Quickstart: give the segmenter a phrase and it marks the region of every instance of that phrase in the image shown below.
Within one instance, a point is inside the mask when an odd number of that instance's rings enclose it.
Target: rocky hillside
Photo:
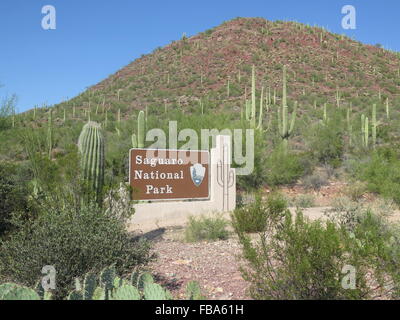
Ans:
[[[399,54],[370,45],[366,45],[337,34],[333,34],[321,28],[308,26],[294,22],[273,22],[260,18],[236,18],[192,37],[183,36],[181,40],[172,42],[168,45],[138,59],[77,97],[60,105],[61,109],[74,106],[78,109],[99,108],[115,110],[120,108],[122,117],[127,116],[135,109],[181,107],[188,110],[198,105],[201,98],[206,103],[217,107],[241,105],[250,85],[252,64],[256,66],[258,87],[270,88],[271,94],[276,90],[276,99],[279,100],[281,84],[281,71],[283,63],[288,66],[288,76],[289,98],[299,100],[300,106],[327,103],[337,104],[337,96],[341,101],[352,102],[355,106],[369,103],[370,98],[381,95],[381,100],[387,97],[392,101],[397,100],[400,83]]]

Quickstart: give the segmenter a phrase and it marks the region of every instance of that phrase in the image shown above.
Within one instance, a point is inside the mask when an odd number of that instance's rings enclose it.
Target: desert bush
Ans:
[[[367,186],[364,182],[356,181],[348,186],[345,191],[345,194],[349,196],[353,201],[356,201],[360,199],[367,191]]]
[[[281,149],[282,148],[277,148],[270,154],[266,161],[266,181],[269,185],[274,186],[285,184],[289,184],[294,182],[303,174],[304,170],[301,164],[298,156],[292,153],[288,153]]]
[[[303,186],[307,189],[319,190],[322,186],[324,186],[328,184],[328,180],[327,175],[323,172],[314,172],[313,174],[305,176],[302,180],[303,184]]]
[[[3,130],[11,128],[12,124],[11,116],[15,114],[16,112],[17,95],[13,95],[10,97],[6,96],[1,99],[0,104],[0,131]]]
[[[28,198],[29,194],[28,179],[29,181],[29,173],[27,169],[13,164],[0,162],[0,234],[0,238],[10,231],[12,225],[9,221],[14,213],[27,211],[31,209],[31,205]]]
[[[355,228],[361,221],[362,217],[365,213],[365,209],[363,204],[361,202],[355,201],[348,197],[338,197],[334,199],[331,204],[331,208],[324,213],[329,219],[342,227],[350,232],[352,232]]]
[[[356,225],[353,233],[349,233],[334,222],[329,220],[325,223],[318,221],[310,222],[298,211],[294,219],[288,210],[285,217],[278,221],[273,222],[269,231],[260,233],[260,240],[255,242],[243,232],[238,232],[240,242],[243,247],[243,256],[246,261],[246,266],[241,267],[244,279],[250,282],[250,290],[251,296],[256,299],[366,299],[384,295],[395,296],[399,286],[398,255],[391,251],[390,238],[387,233],[382,233],[370,214],[361,223]],[[343,276],[342,271],[344,266],[353,266],[356,271],[356,286],[353,290],[346,289],[342,286]]]
[[[224,240],[228,238],[229,234],[227,229],[228,223],[223,217],[217,215],[210,217],[202,216],[197,218],[192,216],[190,217],[187,225],[185,231],[185,240],[189,242],[193,242],[207,240],[213,241],[218,240]]]
[[[355,164],[356,177],[367,183],[367,189],[372,192],[376,192],[386,198],[393,199],[398,205],[400,202],[400,194],[398,190],[400,190],[400,161],[399,156],[395,150],[386,148],[382,148],[377,150],[367,162],[359,162]]]
[[[149,243],[143,240],[132,241],[130,236],[126,231],[124,223],[119,219],[107,213],[94,204],[82,207],[78,211],[72,207],[67,207],[58,210],[50,208],[41,212],[36,219],[29,221],[19,218],[14,218],[13,222],[17,229],[6,241],[0,242],[0,274],[13,281],[32,287],[41,277],[41,271],[44,266],[49,265],[54,266],[57,272],[56,276],[57,286],[55,296],[59,298],[64,297],[73,284],[73,278],[82,276],[89,271],[100,272],[102,268],[115,263],[118,271],[122,273],[127,270],[131,270],[136,266],[147,263],[151,258]]]
[[[341,123],[335,114],[334,118],[329,120],[327,124],[320,124],[313,128],[311,134],[309,134],[308,141],[309,146],[312,151],[314,156],[319,162],[323,164],[328,163],[335,167],[337,167],[340,162],[343,155],[344,149],[343,131],[341,127],[336,124]]]
[[[234,228],[239,231],[248,233],[261,232],[265,230],[267,226],[268,219],[272,219],[272,217],[278,217],[286,209],[287,205],[286,199],[281,194],[275,193],[268,196],[265,201],[260,194],[256,195],[255,201],[249,204],[235,210],[232,214],[232,223]]]
[[[265,154],[266,146],[265,142],[263,137],[257,135],[255,136],[254,157],[254,165],[253,170],[250,174],[238,176],[238,185],[241,189],[250,191],[259,189],[263,185],[264,185],[267,179],[267,173],[268,167],[267,158]]]
[[[314,206],[315,204],[315,197],[312,195],[306,194],[302,194],[297,196],[292,200],[292,205],[299,208],[310,208]]]

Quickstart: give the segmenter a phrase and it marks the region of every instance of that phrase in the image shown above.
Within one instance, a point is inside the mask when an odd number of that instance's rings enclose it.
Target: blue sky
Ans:
[[[262,17],[272,20],[292,20],[326,27],[333,32],[350,35],[362,42],[372,44],[379,43],[392,50],[400,51],[399,27],[400,1],[396,0],[375,1],[355,0],[248,0],[244,1],[230,0],[185,0],[142,1],[130,0],[115,0],[111,1],[97,0],[0,0],[0,83],[5,84],[0,90],[0,97],[16,93],[19,97],[17,110],[22,111],[44,103],[53,104],[77,95],[87,87],[95,84],[142,55],[180,38],[184,31],[189,36],[218,25],[227,20],[237,17]],[[341,7],[350,4],[357,9],[357,30],[344,30],[341,26]],[[42,30],[41,21],[44,16],[41,12],[44,5],[52,5],[56,8],[57,30]]]

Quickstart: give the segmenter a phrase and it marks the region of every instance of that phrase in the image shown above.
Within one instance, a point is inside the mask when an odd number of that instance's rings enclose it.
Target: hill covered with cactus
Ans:
[[[256,65],[257,88],[264,86],[269,89],[279,102],[281,96],[282,80],[282,65],[288,65],[288,95],[291,100],[298,100],[300,106],[307,107],[316,103],[318,107],[325,102],[335,104],[342,102],[360,106],[379,96],[392,102],[397,101],[400,82],[400,62],[398,54],[373,46],[360,43],[341,35],[331,33],[322,28],[312,27],[294,22],[273,22],[260,18],[237,18],[202,33],[173,42],[168,45],[138,59],[80,95],[57,106],[71,114],[73,107],[81,111],[89,109],[93,112],[108,109],[116,114],[120,108],[122,118],[130,117],[133,110],[175,108],[181,107],[187,112],[198,107],[200,99],[207,107],[220,109],[238,107],[229,110],[237,111],[245,99],[246,91],[251,85],[251,66]]]
[[[243,185],[258,186],[266,182],[270,185],[290,183],[322,163],[339,168],[343,161],[381,146],[392,147],[397,144],[400,100],[400,54],[375,46],[362,44],[345,36],[331,33],[323,28],[313,27],[296,22],[270,21],[260,18],[236,18],[199,34],[181,39],[138,59],[76,97],[52,107],[37,107],[11,118],[9,130],[1,132],[0,158],[4,160],[25,160],[27,155],[19,134],[27,130],[36,137],[36,144],[52,159],[65,156],[77,141],[82,126],[89,120],[101,123],[106,135],[106,174],[127,179],[127,150],[133,146],[143,145],[144,129],[161,128],[168,132],[168,121],[177,120],[179,129],[190,128],[198,131],[204,128],[233,128],[250,126],[258,129],[256,165],[264,173],[255,172],[255,176],[245,178]],[[282,142],[301,158],[291,177],[282,177],[286,169],[279,170],[274,165],[281,160],[274,158],[273,151]],[[144,111],[139,120],[139,111]],[[243,123],[245,116],[249,123]]]

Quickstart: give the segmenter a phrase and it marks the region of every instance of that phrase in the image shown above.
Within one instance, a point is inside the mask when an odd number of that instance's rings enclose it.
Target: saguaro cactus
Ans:
[[[138,116],[137,123],[137,136],[136,134],[132,134],[132,147],[135,148],[144,148],[145,134],[145,115],[144,111],[140,111]]]
[[[251,100],[251,118],[252,126],[254,129],[256,118],[255,120],[256,114],[256,98],[255,73],[255,67],[253,64],[252,69],[252,81]]]
[[[372,115],[372,136],[373,146],[374,148],[376,144],[376,140],[377,126],[378,125],[376,115],[376,104],[373,104]]]
[[[389,100],[387,97],[386,102],[386,116],[389,121],[390,118],[390,111],[389,104]]]
[[[324,103],[323,108],[323,123],[326,124],[327,124],[329,119],[328,120],[327,111],[327,105],[328,104]]]
[[[259,118],[258,122],[257,129],[258,130],[262,131],[263,112],[263,101],[264,89],[262,86],[260,101],[259,114]]]
[[[369,144],[369,119],[363,113],[361,116],[361,127],[362,139],[362,143],[364,147],[368,148]]]
[[[105,152],[105,143],[100,124],[93,122],[88,122],[83,128],[78,141],[78,147],[81,154],[81,166],[83,177],[96,194],[96,200],[100,199],[101,194],[104,182]]]
[[[352,131],[351,116],[352,108],[351,103],[349,107],[347,110],[346,120],[347,122],[347,127],[349,140],[349,144],[351,147],[352,143]]]
[[[293,111],[291,115],[291,120],[289,126],[288,120],[289,116],[288,111],[287,101],[286,74],[286,65],[283,68],[283,85],[282,106],[282,110],[278,109],[278,126],[280,134],[283,140],[283,147],[286,152],[288,145],[288,140],[293,132],[295,122],[296,118],[297,108],[297,102],[295,102]]]
[[[340,106],[340,101],[341,97],[340,96],[339,87],[336,87],[336,93],[335,98],[336,100],[336,104],[339,109]]]
[[[49,112],[48,127],[47,139],[48,141],[48,154],[50,160],[51,158],[51,154],[53,147],[53,138],[52,121],[52,111],[50,108]]]

